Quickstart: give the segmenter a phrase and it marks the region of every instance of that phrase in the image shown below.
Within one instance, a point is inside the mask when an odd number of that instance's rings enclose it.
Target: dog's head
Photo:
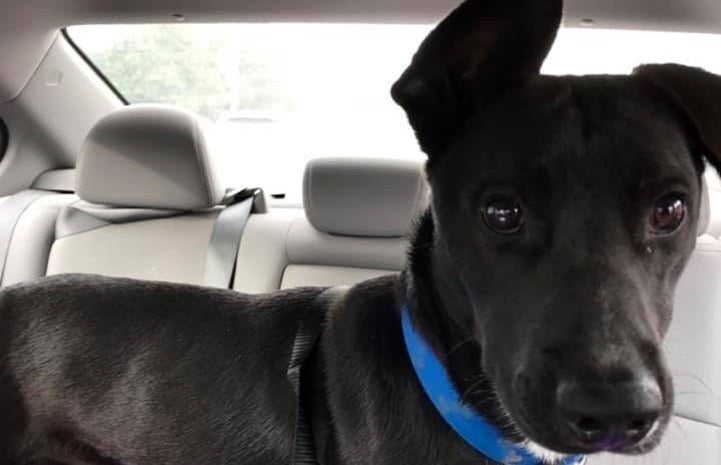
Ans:
[[[482,349],[482,368],[516,427],[530,440],[556,452],[573,453],[607,450],[628,453],[646,452],[657,443],[669,419],[673,401],[672,383],[662,354],[661,341],[670,324],[675,285],[695,245],[702,190],[703,156],[717,168],[721,165],[721,78],[697,69],[674,65],[644,65],[629,76],[550,77],[538,72],[554,40],[561,18],[562,0],[467,0],[430,34],[392,90],[392,97],[403,107],[428,158],[427,172],[433,195],[432,210],[435,232],[435,253],[449,275],[435,274],[464,299],[446,309],[471,332]]]

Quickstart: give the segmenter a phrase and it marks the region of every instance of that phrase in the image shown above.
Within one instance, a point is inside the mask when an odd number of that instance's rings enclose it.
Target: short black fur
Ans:
[[[703,158],[720,167],[721,78],[703,71],[676,65],[648,65],[627,76],[542,77],[538,72],[555,36],[561,16],[561,0],[468,0],[433,31],[393,88],[392,95],[404,109],[429,159],[427,174],[433,195],[430,207],[416,225],[407,265],[401,275],[374,279],[353,286],[342,299],[327,308],[322,334],[303,375],[302,398],[308,412],[321,465],[463,465],[488,462],[446,425],[424,393],[408,360],[401,332],[400,309],[406,303],[414,323],[445,364],[464,401],[490,419],[510,439],[560,454],[597,452],[641,453],[652,449],[661,439],[673,405],[673,388],[660,345],[670,323],[675,285],[694,247],[700,207]],[[5,289],[0,296],[0,465],[41,464],[288,464],[292,448],[295,406],[293,391],[284,376],[298,324],[323,288],[306,288],[256,296],[184,285],[72,275],[50,278]],[[596,442],[578,433],[577,411],[599,421],[654,419],[620,441],[611,432]],[[488,208],[498,197],[516,202],[524,223],[510,235],[489,228]],[[652,222],[660,200],[668,197],[682,204],[684,216],[674,230],[657,233]]]

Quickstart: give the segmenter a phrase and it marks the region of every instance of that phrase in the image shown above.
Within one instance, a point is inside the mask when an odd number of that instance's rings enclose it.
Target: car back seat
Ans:
[[[307,166],[304,176],[304,208],[274,208],[266,214],[251,217],[241,240],[236,267],[235,289],[242,292],[259,293],[306,285],[334,285],[353,284],[366,279],[400,271],[405,263],[408,231],[414,218],[427,204],[428,191],[420,161],[401,160],[325,158],[311,161]]]
[[[223,193],[214,176],[200,126],[193,116],[163,107],[129,108],[101,123],[90,133],[79,162],[78,189],[81,201],[68,194],[51,194],[34,201],[16,224],[2,284],[43,275],[38,270],[47,264],[47,273],[86,272],[150,279],[207,284],[205,265],[222,208],[218,206]],[[322,159],[309,163],[304,178],[304,208],[277,208],[264,215],[251,215],[240,243],[233,289],[257,294],[296,286],[352,284],[371,277],[400,271],[405,261],[408,229],[417,213],[426,206],[428,193],[420,162],[384,160]],[[721,463],[721,339],[717,338],[721,327],[721,243],[706,235],[701,236],[677,289],[675,318],[665,344],[676,387],[675,415],[661,446],[649,455],[637,457],[602,454],[589,457],[589,465]]]
[[[71,193],[74,189],[74,169],[57,169],[42,173],[34,182],[31,188],[0,199],[0,287],[44,276],[47,263],[47,259],[54,235],[55,220],[61,208],[78,199]]]
[[[220,205],[225,194],[213,167],[213,137],[204,121],[193,114],[175,108],[157,105],[132,105],[116,111],[102,119],[90,132],[78,161],[77,192],[80,199],[62,209],[55,225],[55,234],[47,263],[47,274],[82,273],[230,287],[230,274],[224,283],[211,280],[207,264],[214,253],[220,220],[228,209]],[[233,237],[237,245],[242,231],[236,230]],[[226,259],[231,268],[235,257],[233,249],[233,256]]]

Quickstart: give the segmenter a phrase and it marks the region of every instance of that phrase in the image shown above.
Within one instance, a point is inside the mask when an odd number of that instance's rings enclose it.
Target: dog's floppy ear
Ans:
[[[634,70],[633,75],[637,78],[661,92],[684,117],[689,124],[705,150],[704,154],[709,162],[717,171],[721,172],[721,77],[701,69],[675,64],[660,64],[656,65],[643,65]]]
[[[422,43],[411,64],[393,86],[391,92],[393,98],[406,112],[423,150],[431,157],[440,153],[449,135],[476,106],[480,106],[498,94],[521,85],[539,73],[540,68],[555,39],[562,15],[562,0],[467,0],[442,21]]]

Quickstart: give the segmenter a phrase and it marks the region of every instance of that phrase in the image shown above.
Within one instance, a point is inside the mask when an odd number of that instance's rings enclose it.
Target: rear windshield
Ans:
[[[272,194],[283,194],[294,203],[300,200],[302,170],[308,159],[325,156],[423,158],[401,110],[390,99],[389,90],[432,25],[328,24],[261,24],[93,25],[68,28],[71,38],[130,103],[167,103],[186,107],[216,122],[223,135],[223,148],[219,162],[227,186],[260,186]],[[704,67],[710,71],[721,72],[717,51],[721,49],[721,36],[700,34],[590,29],[563,29],[543,71],[553,74],[627,73],[640,63],[675,62]]]

